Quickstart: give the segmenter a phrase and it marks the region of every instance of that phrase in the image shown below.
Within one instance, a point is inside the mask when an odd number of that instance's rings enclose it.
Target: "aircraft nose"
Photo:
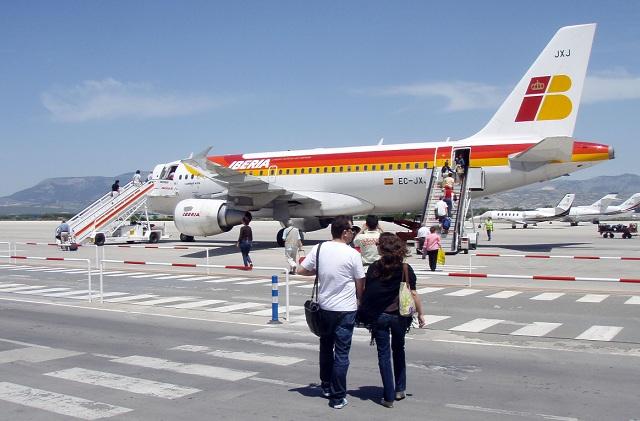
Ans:
[[[608,149],[609,160],[610,159],[615,159],[615,152],[613,146],[609,146]]]

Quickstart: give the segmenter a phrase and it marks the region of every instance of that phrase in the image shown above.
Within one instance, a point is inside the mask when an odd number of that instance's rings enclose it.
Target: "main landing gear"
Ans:
[[[195,240],[194,236],[192,236],[186,235],[181,233],[180,236],[180,241],[185,242],[194,242]]]

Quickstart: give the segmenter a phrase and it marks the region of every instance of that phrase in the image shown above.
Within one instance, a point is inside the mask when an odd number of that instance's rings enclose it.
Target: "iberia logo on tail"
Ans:
[[[537,121],[548,120],[560,120],[566,118],[572,112],[572,103],[569,97],[560,93],[567,92],[571,87],[571,79],[566,75],[556,75],[552,76],[532,77],[515,120],[517,122]]]

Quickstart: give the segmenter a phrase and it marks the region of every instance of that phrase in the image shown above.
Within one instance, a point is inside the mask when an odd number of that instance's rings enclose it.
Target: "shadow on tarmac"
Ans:
[[[478,249],[491,247],[492,248],[501,248],[524,252],[550,252],[554,249],[569,248],[587,246],[590,248],[594,247],[592,243],[579,242],[571,243],[558,243],[536,244],[501,244],[493,242],[483,242],[478,245]]]

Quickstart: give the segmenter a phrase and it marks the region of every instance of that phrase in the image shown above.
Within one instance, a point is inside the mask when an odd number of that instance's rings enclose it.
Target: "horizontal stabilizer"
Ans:
[[[548,137],[525,150],[509,157],[510,162],[529,163],[544,163],[552,161],[571,161],[572,157],[574,142],[574,138],[562,136],[560,137]]]

